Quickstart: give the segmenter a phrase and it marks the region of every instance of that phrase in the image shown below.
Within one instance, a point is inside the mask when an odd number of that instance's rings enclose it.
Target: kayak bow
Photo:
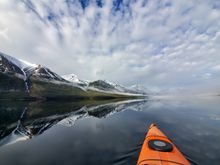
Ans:
[[[155,124],[151,124],[151,125],[145,138],[139,157],[137,164],[138,165],[190,165],[189,161],[187,160],[177,148],[166,136],[166,135],[161,132],[157,127]]]

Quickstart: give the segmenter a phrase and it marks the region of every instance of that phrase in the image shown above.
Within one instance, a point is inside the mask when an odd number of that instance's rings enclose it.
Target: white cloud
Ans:
[[[213,66],[212,69],[213,72],[216,72],[220,74],[220,63],[219,65]]]
[[[47,0],[31,1],[27,0],[19,1],[8,1],[4,0],[0,2],[0,29],[3,33],[0,34],[0,50],[13,56],[33,62],[40,63],[49,67],[60,74],[74,73],[84,79],[106,79],[127,85],[135,83],[146,85],[146,87],[158,87],[162,88],[177,87],[184,87],[202,85],[211,86],[220,82],[219,72],[216,71],[216,67],[220,64],[220,58],[219,54],[220,50],[220,2],[208,1],[154,0],[144,1],[123,1],[123,4],[113,5],[112,0],[102,1],[102,8],[94,1],[90,1],[87,7],[83,9],[79,1],[70,2],[72,1]],[[4,32],[5,28],[9,31]]]

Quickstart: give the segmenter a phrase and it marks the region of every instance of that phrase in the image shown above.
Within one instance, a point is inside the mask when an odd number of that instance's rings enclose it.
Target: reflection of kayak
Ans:
[[[177,148],[163,133],[159,130],[155,124],[151,124],[151,125],[143,143],[142,147],[137,164],[138,165],[191,165],[188,161]]]

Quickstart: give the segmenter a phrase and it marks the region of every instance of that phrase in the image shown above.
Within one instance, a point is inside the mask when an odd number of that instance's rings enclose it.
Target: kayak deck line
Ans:
[[[137,165],[190,165],[189,161],[187,160],[174,144],[156,125],[157,124],[151,124],[147,133],[145,137],[144,142],[141,149],[137,163]]]
[[[150,162],[148,161],[152,162],[155,161],[157,163],[158,161],[162,163],[163,162],[170,163],[174,164],[173,163],[177,165],[186,165],[178,162],[176,162],[167,160],[155,159],[146,159],[140,162],[139,163],[138,165],[144,162],[145,163]],[[146,165],[151,165],[149,164],[145,164]],[[158,164],[156,164],[156,165],[157,165]],[[144,164],[143,164],[143,165],[144,165]]]
[[[147,137],[144,138],[146,139],[151,137],[155,138],[155,137],[168,139],[168,140],[172,142],[172,140],[168,138],[163,136],[156,135],[152,136],[154,135],[150,135]]]

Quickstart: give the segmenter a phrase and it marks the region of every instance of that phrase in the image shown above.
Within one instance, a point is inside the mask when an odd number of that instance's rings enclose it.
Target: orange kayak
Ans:
[[[165,134],[160,131],[155,124],[151,124],[151,125],[143,143],[142,147],[137,164],[138,165],[190,165],[189,161],[185,158],[182,154],[172,142],[172,141],[167,138]]]

